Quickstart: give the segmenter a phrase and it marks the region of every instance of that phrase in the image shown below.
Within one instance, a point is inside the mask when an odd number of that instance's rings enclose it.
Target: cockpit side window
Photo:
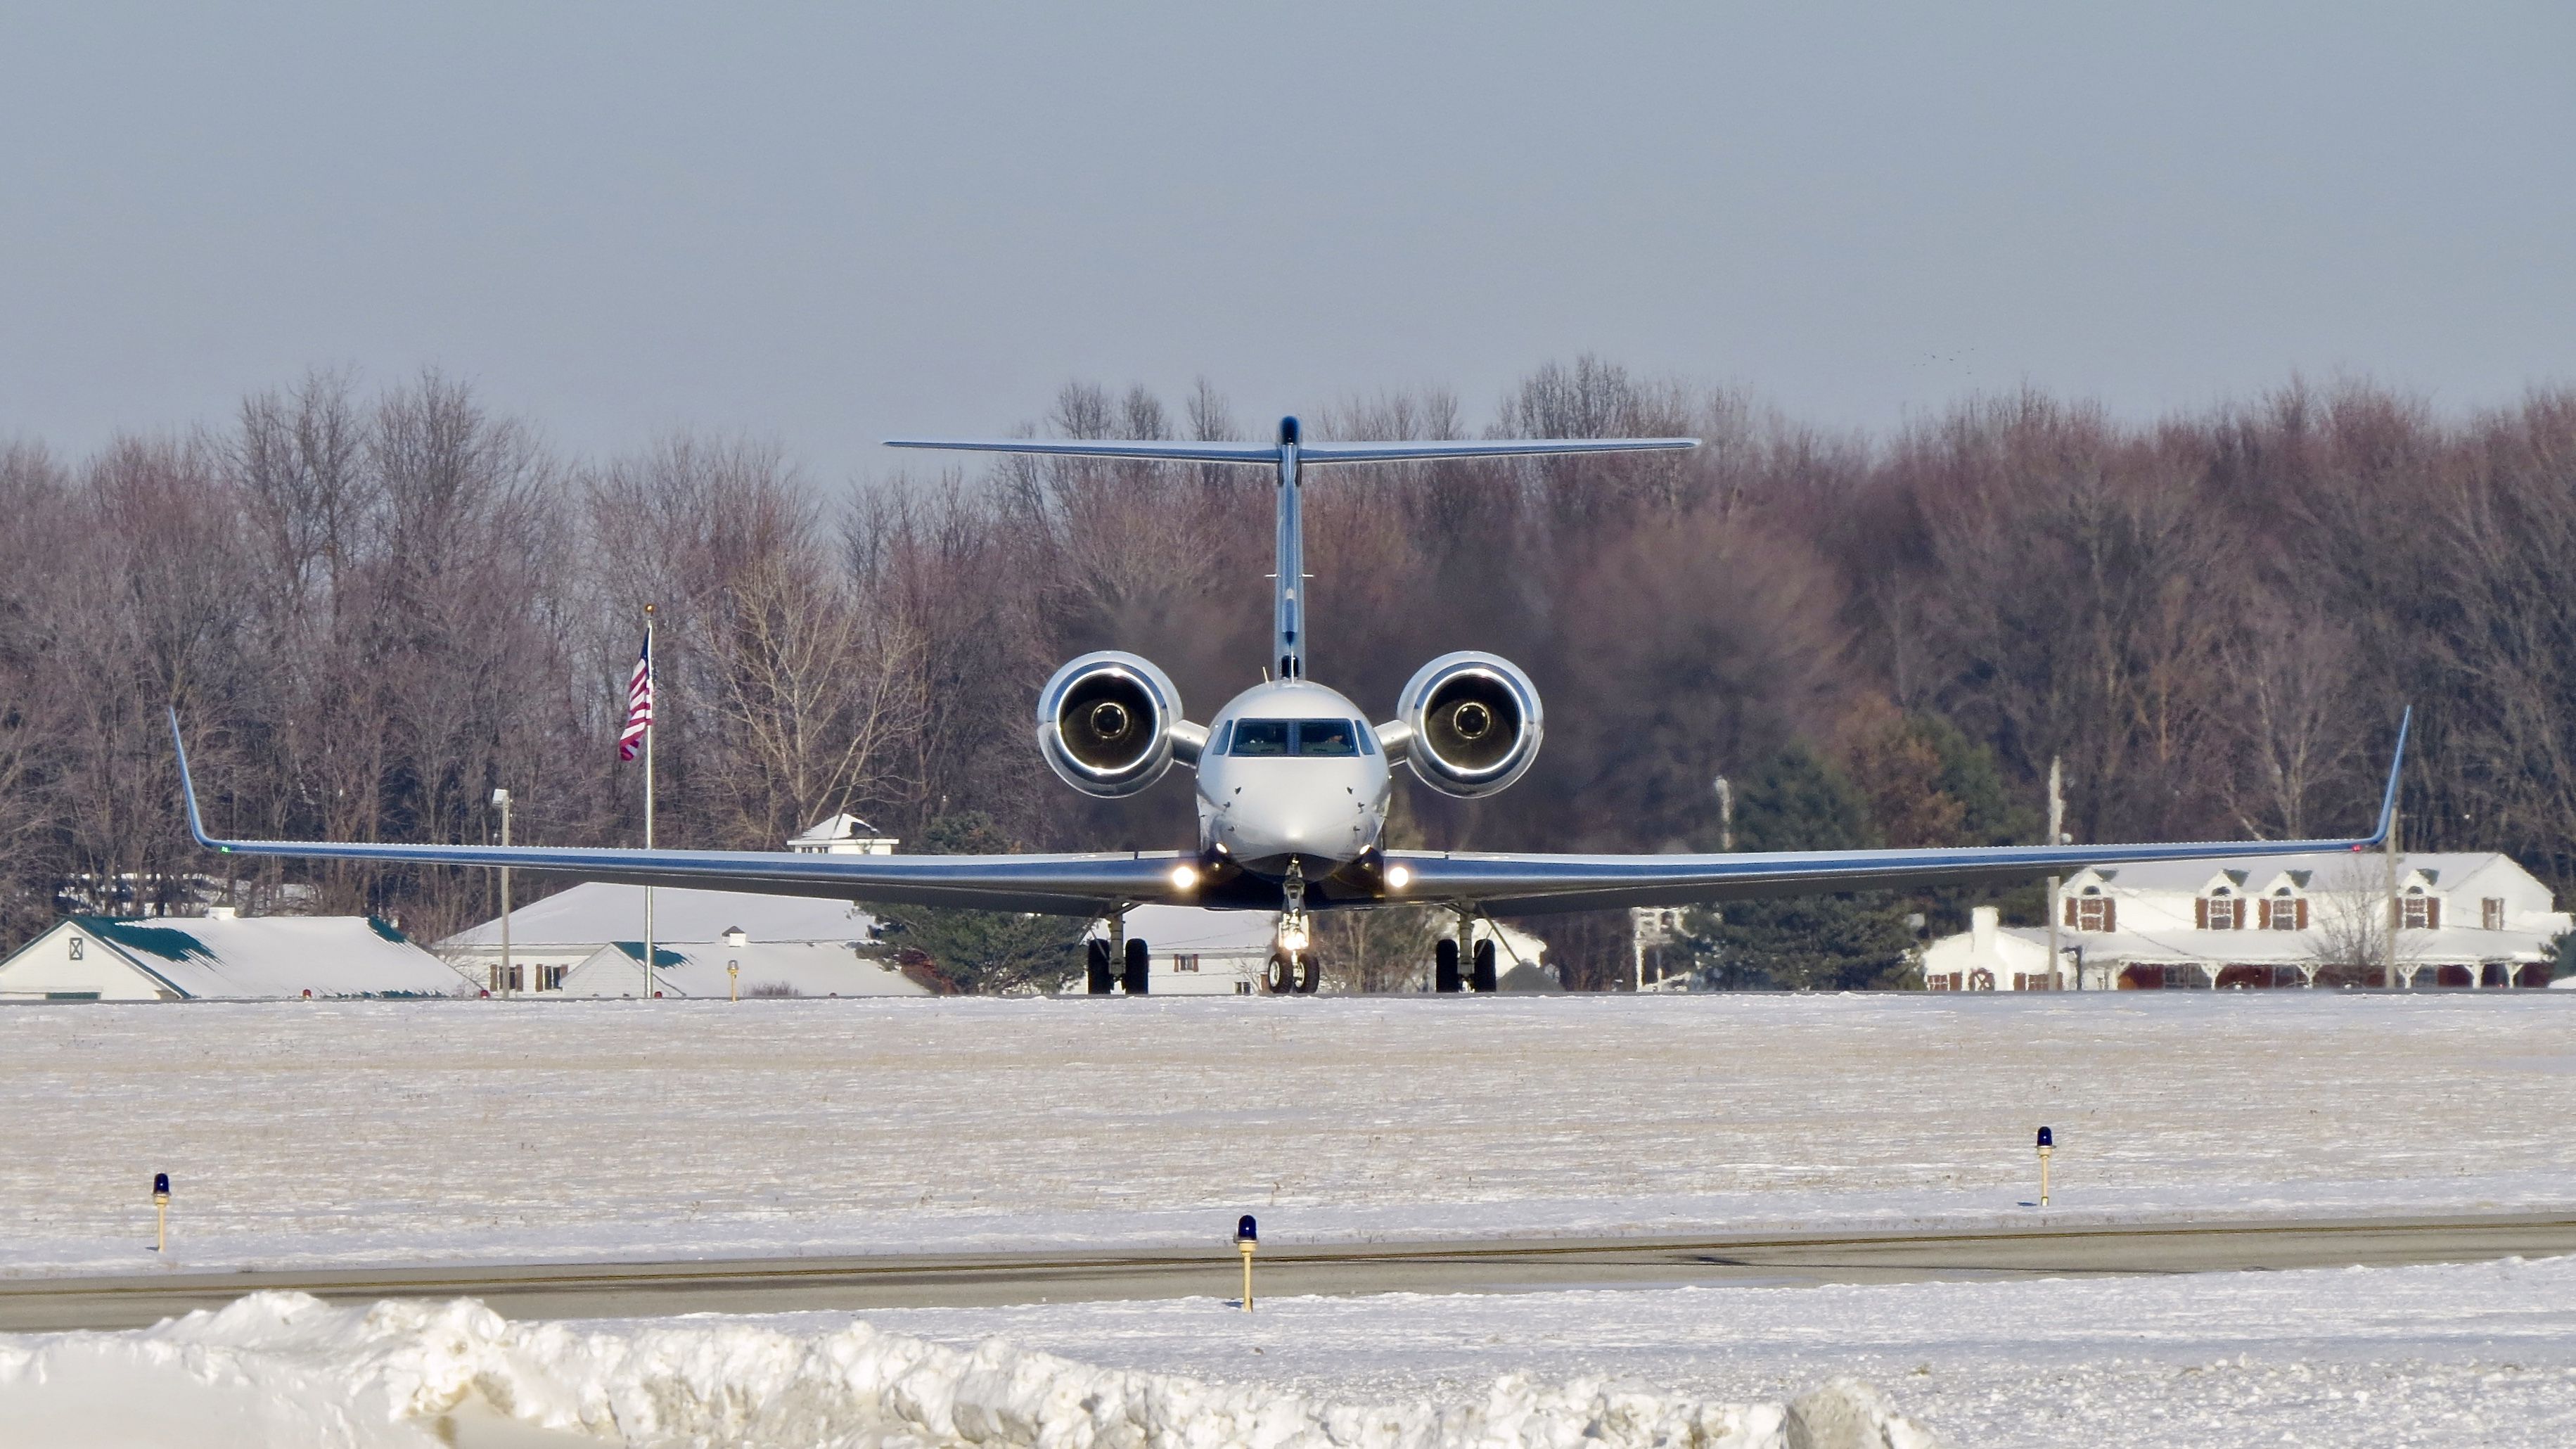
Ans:
[[[1364,721],[1358,721],[1355,726],[1361,753],[1365,755],[1375,756],[1378,752],[1373,729]]]
[[[1296,754],[1302,757],[1351,757],[1359,754],[1355,731],[1349,721],[1307,719],[1296,722]]]
[[[1230,752],[1234,757],[1267,756],[1284,756],[1290,754],[1291,722],[1284,720],[1246,720],[1235,723]]]

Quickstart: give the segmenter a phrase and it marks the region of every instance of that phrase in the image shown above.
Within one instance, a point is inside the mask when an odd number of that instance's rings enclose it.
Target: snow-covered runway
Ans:
[[[2576,1045],[2576,993],[2410,996],[2179,993],[2036,997],[1724,997],[270,1004],[0,1009],[0,1272],[157,1271],[146,1188],[155,1170],[174,1176],[172,1267],[1206,1244],[1251,1210],[1280,1241],[2202,1217],[2407,1215],[2576,1206],[2576,1135],[2564,1131]],[[2030,1132],[2043,1121],[2058,1132],[2054,1208],[2038,1214]]]

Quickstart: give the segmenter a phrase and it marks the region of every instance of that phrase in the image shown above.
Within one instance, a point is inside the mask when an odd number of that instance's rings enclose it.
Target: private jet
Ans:
[[[1277,994],[1313,993],[1321,977],[1310,925],[1313,912],[1411,905],[1451,912],[1457,929],[1436,942],[1432,976],[1438,992],[1496,989],[1493,940],[1475,938],[1473,917],[1709,903],[1776,895],[2011,883],[2099,864],[2380,848],[2392,829],[2407,723],[2404,717],[2374,832],[2349,839],[1655,855],[1482,853],[1389,849],[1381,842],[1397,767],[1444,794],[1477,799],[1506,789],[1530,770],[1544,736],[1540,693],[1525,671],[1493,652],[1463,651],[1434,658],[1412,675],[1384,723],[1308,674],[1301,488],[1310,468],[1479,458],[1572,456],[1695,448],[1693,438],[1369,442],[1308,441],[1290,416],[1270,443],[1054,440],[889,440],[890,447],[1236,466],[1266,470],[1276,486],[1273,639],[1260,679],[1200,723],[1188,718],[1170,677],[1146,658],[1117,650],[1082,655],[1059,668],[1036,696],[1035,746],[1064,783],[1091,796],[1117,799],[1149,789],[1177,765],[1194,772],[1198,837],[1191,849],[1065,854],[861,856],[695,850],[316,842],[212,838],[206,831],[172,712],[189,829],[200,846],[239,855],[535,870],[600,881],[1106,918],[1117,941],[1126,910],[1154,903],[1276,913],[1266,988]],[[1089,993],[1144,995],[1149,943],[1125,937],[1121,952],[1096,939],[1089,947]]]

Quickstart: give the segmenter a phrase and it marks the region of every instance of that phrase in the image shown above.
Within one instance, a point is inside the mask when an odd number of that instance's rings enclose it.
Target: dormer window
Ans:
[[[2100,894],[2099,886],[2087,886],[2082,895],[2068,898],[2064,906],[2064,924],[2071,929],[2092,932],[2109,932],[2116,929],[2116,903]]]
[[[2210,895],[2199,899],[2196,913],[2198,927],[2208,930],[2228,930],[2243,929],[2245,923],[2244,900],[2233,896],[2228,887],[2220,886],[2213,890]]]
[[[2259,927],[2266,930],[2289,931],[2308,929],[2308,908],[2304,898],[2293,898],[2286,887],[2260,902]]]
[[[2401,926],[2411,929],[2438,929],[2440,924],[2439,900],[2426,895],[2421,886],[2410,887],[2406,895],[2401,898]]]

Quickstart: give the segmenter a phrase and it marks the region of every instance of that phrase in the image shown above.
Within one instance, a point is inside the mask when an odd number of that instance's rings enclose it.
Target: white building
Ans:
[[[496,991],[523,989],[531,981],[543,992],[557,991],[568,973],[619,941],[640,942],[643,935],[644,887],[593,882],[578,885],[510,912],[510,958],[517,985],[501,982],[501,924],[498,917],[437,942],[437,953],[476,984]],[[808,943],[851,952],[876,940],[876,920],[849,902],[800,896],[756,895],[710,890],[659,888],[654,893],[656,946],[688,952],[714,948],[734,929],[763,944]]]
[[[1148,949],[1148,993],[1152,995],[1247,995],[1260,993],[1278,920],[1274,912],[1214,910],[1200,907],[1149,905],[1128,910],[1123,921],[1127,939],[1143,939]],[[1110,940],[1109,922],[1096,919],[1085,940]],[[1087,990],[1087,982],[1077,974],[1060,989],[1077,995]],[[1123,970],[1123,962],[1113,959],[1113,971]]]
[[[790,850],[801,853],[887,855],[895,853],[898,839],[881,835],[871,824],[852,814],[839,813],[790,838],[787,843]]]
[[[2337,853],[2088,867],[2065,880],[2060,897],[2059,943],[2064,958],[2053,985],[2070,986],[2079,968],[2086,990],[2380,985],[2391,911],[2388,858],[2376,853]],[[2501,853],[2402,853],[2396,860],[2396,971],[2399,985],[2415,988],[2549,985],[2556,938],[2572,927],[2545,885]],[[1925,984],[1934,990],[2009,989],[2017,976],[2025,986],[2049,987],[2045,928],[1988,929],[1981,925],[1926,949]]]
[[[468,994],[473,986],[456,972],[379,920],[356,917],[240,917],[219,906],[207,917],[132,919],[70,916],[0,962],[0,1000],[155,1000],[372,997],[444,997]]]
[[[1156,995],[1262,995],[1277,924],[1277,913],[1178,906],[1140,906],[1126,912],[1125,929],[1129,939],[1144,939],[1148,949],[1148,993]],[[1498,986],[1504,992],[1562,992],[1554,970],[1543,961],[1545,943],[1531,934],[1482,918],[1473,924],[1473,941],[1496,941]],[[1109,940],[1109,922],[1094,920],[1085,940]],[[1069,977],[1061,989],[1077,995],[1087,988],[1082,976]],[[1432,966],[1427,957],[1422,964],[1423,989],[1428,989]]]
[[[904,974],[891,959],[860,955],[852,943],[819,941],[761,941],[738,929],[721,933],[716,941],[668,947],[656,941],[652,993],[669,999],[801,997],[928,996],[932,988]],[[641,941],[611,942],[568,970],[555,989],[568,998],[639,998],[647,995]]]

